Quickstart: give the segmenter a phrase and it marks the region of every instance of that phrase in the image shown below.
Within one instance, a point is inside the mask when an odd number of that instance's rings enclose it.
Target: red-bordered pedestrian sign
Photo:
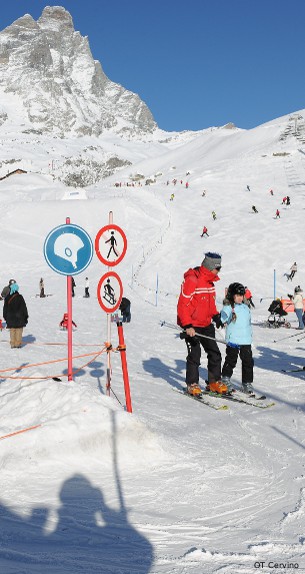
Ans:
[[[110,224],[100,229],[95,238],[95,249],[97,256],[101,262],[108,266],[112,267],[118,265],[124,257],[127,249],[127,239],[125,234],[121,228],[114,224]]]
[[[122,299],[123,293],[123,287],[122,282],[120,278],[117,273],[111,271],[103,275],[100,280],[97,287],[97,297],[100,305],[103,310],[107,313],[112,313],[118,309],[120,305]]]

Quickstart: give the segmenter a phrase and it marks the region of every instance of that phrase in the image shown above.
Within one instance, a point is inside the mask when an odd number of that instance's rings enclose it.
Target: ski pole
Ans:
[[[295,337],[300,336],[299,333],[297,333],[295,334],[281,338],[277,340],[272,341],[275,343],[285,340]]]
[[[200,334],[195,331],[195,335],[198,337],[209,339],[226,345],[226,343],[224,340],[201,334]],[[165,321],[161,321],[160,324],[161,326],[165,326],[172,329],[180,331],[179,330],[181,329],[179,327],[173,324],[169,323]],[[183,328],[182,331],[179,332],[182,334],[186,334],[186,332]]]
[[[261,298],[260,299],[260,303],[264,300],[270,300],[274,299],[271,297],[263,297]]]

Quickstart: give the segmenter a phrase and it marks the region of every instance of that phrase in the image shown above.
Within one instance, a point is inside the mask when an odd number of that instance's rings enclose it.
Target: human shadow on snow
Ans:
[[[284,373],[281,371],[293,369],[294,363],[300,366],[300,361],[302,361],[299,356],[294,356],[290,353],[276,349],[263,346],[257,346],[256,348],[260,355],[254,359],[255,367],[263,369],[263,370],[272,372],[276,374],[280,373],[290,379],[294,379],[296,382],[305,383],[304,376],[302,376],[302,372],[289,373]],[[271,385],[264,389],[269,398],[272,398],[277,401],[291,406],[295,408],[298,406],[304,408],[304,401],[300,401],[299,405],[278,397],[275,393],[276,389],[276,382],[272,377],[270,381]],[[269,393],[271,389],[274,393]]]
[[[184,381],[185,383],[185,361],[179,360],[175,360],[175,366],[172,367],[164,363],[157,357],[150,357],[152,358],[143,361],[143,366],[145,371],[154,377],[166,380],[171,386],[177,389],[181,390],[185,386]]]
[[[0,503],[0,525],[2,536],[0,551],[0,571],[12,574],[100,574],[117,574],[121,572],[137,574],[148,574],[154,561],[153,547],[147,539],[135,529],[128,519],[128,515],[123,496],[118,467],[116,443],[116,428],[115,413],[113,413],[112,421],[113,431],[113,447],[112,452],[115,478],[119,503],[118,509],[111,508],[106,502],[101,489],[94,486],[83,474],[76,474],[63,483],[60,493],[60,506],[57,513],[58,519],[55,530],[51,533],[46,531],[46,526],[49,519],[50,510],[46,507],[35,507],[29,517],[24,517]]]

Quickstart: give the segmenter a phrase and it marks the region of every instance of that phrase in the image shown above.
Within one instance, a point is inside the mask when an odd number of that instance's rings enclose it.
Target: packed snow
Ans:
[[[268,308],[274,297],[286,297],[298,284],[305,289],[304,243],[305,147],[292,131],[304,111],[249,130],[211,129],[191,136],[188,132],[166,143],[130,141],[120,144],[133,164],[88,189],[67,188],[43,168],[43,150],[28,136],[25,165],[20,142],[16,142],[16,167],[29,171],[0,180],[1,287],[14,277],[30,311],[21,349],[10,349],[8,329],[1,332],[1,429],[1,516],[0,570],[5,574],[213,574],[252,574],[257,571],[280,572],[305,569],[304,525],[305,505],[304,410],[305,385],[303,372],[284,373],[304,365],[304,332],[298,331],[296,314],[289,313],[291,328],[267,329]],[[206,251],[216,251],[222,254],[222,268],[217,286],[217,304],[220,309],[226,285],[237,280],[252,290],[255,370],[254,387],[258,394],[266,394],[273,407],[263,409],[227,401],[228,410],[215,410],[177,393],[184,388],[186,347],[175,328],[177,299],[185,270],[200,264]],[[67,379],[67,333],[58,327],[66,309],[66,278],[49,268],[42,253],[45,239],[51,230],[69,220],[85,229],[93,241],[101,227],[107,225],[112,210],[114,223],[124,230],[129,244],[125,258],[115,269],[123,281],[124,295],[131,299],[132,323],[123,324],[133,412],[127,413],[116,324],[111,323],[111,394],[106,393],[107,352],[107,318],[97,302],[97,283],[107,269],[95,255],[86,271],[77,276],[72,318],[78,326],[73,333],[73,381]],[[54,159],[62,151],[64,140],[49,140]],[[291,283],[286,276],[295,260],[299,270]],[[44,277],[46,298],[38,298],[40,277]],[[118,145],[118,136],[105,135],[108,147]],[[241,383],[240,363],[232,380],[237,389]],[[90,298],[84,298],[85,276],[90,277]],[[203,352],[201,370],[202,386],[206,376],[206,357]],[[282,197],[290,195],[291,206],[282,205]],[[144,175],[132,185],[131,175]],[[204,224],[210,237],[200,237]],[[215,398],[210,401],[218,406],[225,401]],[[216,336],[223,341],[224,333],[220,328]],[[156,183],[144,185],[149,177]],[[160,325],[166,320],[173,328]],[[219,344],[223,357],[226,346]]]

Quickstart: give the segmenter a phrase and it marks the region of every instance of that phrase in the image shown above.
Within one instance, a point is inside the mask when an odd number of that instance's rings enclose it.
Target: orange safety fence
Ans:
[[[65,358],[52,360],[53,361],[47,361],[33,364],[23,365],[16,367],[0,370],[0,373],[4,373],[12,371],[19,371],[23,369],[28,369],[28,368],[40,366],[60,362],[67,361],[66,356]],[[80,355],[72,356],[73,359],[85,357],[90,356],[94,357],[71,374],[75,374],[87,366],[91,363],[99,356],[107,350],[107,347],[103,347],[98,353],[89,353]],[[6,379],[17,379],[15,380],[23,379],[38,380],[45,379],[49,379],[57,377],[68,376],[62,373],[58,375],[49,375],[45,377],[42,376],[38,377],[29,377],[31,376],[23,377],[13,376],[13,377],[4,375]]]
[[[43,425],[39,424],[34,426],[28,427],[27,428],[12,432],[8,434],[1,436],[0,435],[0,440],[2,440],[28,431],[33,430],[42,426]]]

